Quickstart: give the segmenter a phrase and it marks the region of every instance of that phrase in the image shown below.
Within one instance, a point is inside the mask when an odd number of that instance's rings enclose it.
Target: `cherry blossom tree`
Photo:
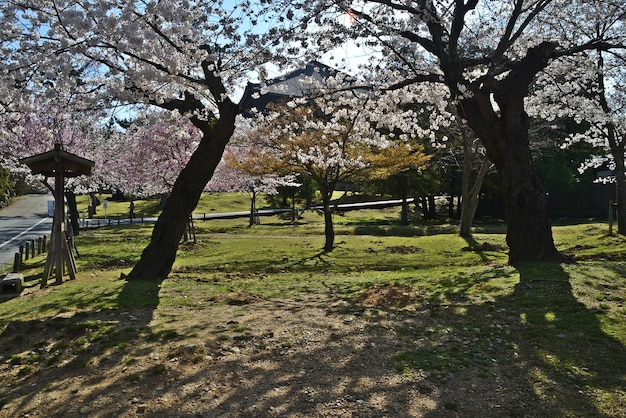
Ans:
[[[67,188],[79,193],[88,192],[96,189],[106,182],[106,175],[102,170],[103,164],[107,157],[106,151],[103,147],[103,126],[93,121],[99,119],[104,115],[100,112],[80,113],[70,107],[43,101],[37,104],[24,102],[4,108],[0,115],[0,165],[10,170],[13,176],[25,177],[30,184],[44,180],[39,176],[33,176],[29,168],[19,162],[22,158],[52,150],[55,144],[61,144],[64,150],[94,161],[93,175],[89,178],[83,177],[68,179]],[[52,189],[52,185],[48,185],[48,189]]]
[[[372,65],[367,70],[376,76],[375,84],[387,89],[422,83],[439,83],[446,86],[459,114],[485,146],[488,157],[498,171],[505,206],[510,264],[525,261],[560,261],[564,259],[556,249],[546,209],[545,196],[533,165],[529,145],[529,119],[524,103],[537,76],[552,62],[589,50],[608,51],[624,47],[623,3],[609,0],[579,1],[545,0],[528,1],[524,0],[495,1],[487,0],[421,0],[407,1],[385,0],[321,0],[301,2],[285,2],[283,7],[291,9],[297,18],[293,42],[299,45],[306,43],[316,51],[329,51],[336,42],[356,41],[374,50]],[[593,16],[600,16],[607,25],[601,33],[591,30],[596,20]],[[339,16],[354,16],[349,25]],[[332,36],[311,36],[312,33],[332,34]]]
[[[605,59],[602,51],[597,51],[595,58],[597,65],[597,78],[598,96],[601,112],[596,118],[590,119],[593,123],[592,137],[601,138],[605,140],[613,158],[614,174],[617,185],[617,221],[619,234],[626,235],[626,108],[626,56],[621,57],[617,60],[612,60],[612,65],[605,65]],[[616,81],[612,89],[607,86],[607,78]]]
[[[29,190],[42,188],[42,184],[55,195],[54,179],[47,179],[40,175],[33,175],[30,169],[21,163],[19,159],[52,150],[58,143],[63,150],[91,159],[95,163],[90,177],[82,176],[68,179],[65,183],[65,198],[69,211],[72,230],[76,236],[79,232],[79,215],[76,205],[75,194],[90,192],[99,188],[106,180],[106,174],[102,169],[107,154],[102,145],[102,127],[92,120],[102,117],[101,112],[93,111],[88,114],[84,112],[77,112],[69,106],[56,103],[42,102],[35,104],[31,102],[18,100],[7,106],[3,106],[0,115],[0,165],[9,171],[14,182],[24,184]]]
[[[269,107],[274,111],[258,116],[259,129],[250,132],[246,139],[253,150],[241,164],[243,170],[259,175],[269,172],[287,175],[306,174],[314,180],[321,195],[325,225],[325,236],[324,251],[333,251],[335,235],[332,216],[334,212],[330,201],[339,181],[353,180],[361,176],[386,177],[409,168],[422,169],[429,159],[414,135],[405,133],[408,129],[401,131],[394,125],[387,125],[384,115],[389,112],[406,113],[408,119],[413,120],[413,109],[400,110],[396,96],[374,98],[370,92],[355,90],[330,94],[329,90],[324,93],[320,91],[324,85],[318,82],[313,84],[313,97],[306,95],[282,105],[278,104]],[[324,83],[334,84],[333,80],[325,78]]]
[[[123,141],[118,142],[119,146],[114,158],[108,161],[111,176],[110,180],[111,184],[123,192],[138,196],[150,196],[170,193],[179,173],[188,162],[201,139],[201,135],[197,128],[185,117],[176,112],[161,111],[145,112],[131,122],[124,132],[116,133],[123,136]]]
[[[269,172],[304,175],[312,179],[321,195],[325,222],[325,251],[332,251],[334,245],[333,208],[330,203],[337,184],[344,180],[384,178],[409,169],[421,171],[430,157],[424,153],[423,141],[436,142],[438,128],[449,126],[453,117],[447,110],[445,100],[435,104],[423,102],[422,97],[432,95],[437,86],[412,86],[384,91],[376,91],[348,73],[331,68],[313,60],[304,68],[262,83],[256,97],[252,98],[258,112],[256,122],[260,126],[249,131],[243,142],[251,149],[246,160],[239,165],[246,171],[257,175]],[[446,98],[446,92],[439,89],[438,94]]]
[[[570,135],[562,143],[562,148],[569,148],[581,142],[587,142],[593,146],[608,150],[610,164],[614,172],[613,180],[616,184],[618,211],[618,233],[626,235],[626,167],[625,158],[626,136],[626,90],[624,86],[626,75],[624,68],[625,56],[607,53],[600,50],[583,53],[575,60],[564,61],[550,66],[542,77],[538,81],[535,93],[527,102],[530,115],[553,122],[557,118],[566,118],[574,120],[581,127],[588,127]],[[588,159],[587,164],[582,169],[605,159]],[[598,24],[598,31],[603,26]],[[551,82],[560,79],[559,83]]]
[[[60,98],[78,98],[92,107],[110,108],[132,104],[147,104],[185,115],[201,133],[199,144],[172,186],[170,196],[154,228],[151,240],[127,279],[161,280],[168,275],[174,262],[179,241],[185,229],[188,217],[196,206],[203,189],[211,177],[233,132],[240,108],[233,98],[235,88],[251,68],[269,58],[269,48],[259,43],[259,31],[266,31],[268,22],[284,12],[267,2],[248,0],[235,3],[218,0],[175,1],[171,0],[122,1],[114,0],[27,0],[19,2],[1,2],[0,7],[0,53],[3,59],[0,65],[0,84],[5,98],[17,95],[40,94]],[[268,17],[256,16],[255,11],[267,13]]]
[[[295,187],[299,186],[293,175],[283,175],[259,169],[259,160],[255,159],[254,149],[237,145],[237,134],[235,134],[234,143],[226,148],[223,160],[217,168],[213,177],[206,187],[206,191],[241,192],[247,192],[250,197],[250,208],[249,227],[257,224],[257,197],[259,193],[265,193],[271,195],[277,194],[280,187]]]

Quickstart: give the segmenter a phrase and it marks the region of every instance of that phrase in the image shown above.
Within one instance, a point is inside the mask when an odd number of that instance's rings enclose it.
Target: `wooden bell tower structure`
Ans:
[[[63,275],[66,270],[71,279],[75,279],[76,268],[74,258],[70,247],[65,229],[65,209],[64,186],[65,178],[77,177],[83,175],[90,176],[94,162],[70,153],[63,150],[61,144],[55,144],[54,149],[46,152],[22,159],[19,161],[28,166],[34,174],[41,174],[47,177],[54,177],[55,181],[54,197],[55,201],[53,224],[48,254],[40,287],[46,287],[53,271],[56,279],[55,283],[60,285],[63,281]]]

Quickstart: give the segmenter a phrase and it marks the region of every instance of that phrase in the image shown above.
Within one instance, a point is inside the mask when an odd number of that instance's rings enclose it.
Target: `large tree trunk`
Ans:
[[[197,205],[205,186],[211,178],[222,157],[225,147],[233,134],[235,121],[238,107],[229,100],[221,104],[220,113],[220,119],[213,125],[208,121],[193,119],[194,124],[202,130],[203,136],[201,142],[176,180],[166,202],[162,212],[155,224],[150,242],[143,252],[139,261],[128,275],[127,280],[164,280],[170,272],[174,262],[180,241],[190,216]]]
[[[559,261],[563,259],[556,249],[546,208],[545,194],[533,166],[528,140],[528,120],[520,105],[519,115],[509,114],[508,117],[517,116],[520,123],[505,123],[501,134],[484,141],[489,157],[494,163],[498,172],[501,191],[504,202],[507,227],[506,241],[509,248],[509,263],[514,264],[524,261]]]
[[[472,96],[463,98],[459,104],[459,112],[484,144],[489,158],[495,165],[499,175],[501,190],[504,201],[507,226],[507,243],[509,247],[509,263],[514,264],[524,261],[563,261],[564,259],[556,249],[546,208],[545,194],[533,166],[529,143],[529,119],[524,109],[524,99],[536,74],[546,66],[554,49],[554,44],[545,42],[529,50],[525,58],[502,80],[485,77],[482,85],[472,91]],[[492,97],[498,107],[494,108]]]
[[[546,208],[545,193],[534,170],[529,149],[521,143],[516,147],[511,147],[510,151],[496,163],[500,176],[500,184],[504,199],[507,228],[506,242],[509,247],[509,262],[513,264],[523,261],[557,261],[561,259],[554,245],[551,227]]]

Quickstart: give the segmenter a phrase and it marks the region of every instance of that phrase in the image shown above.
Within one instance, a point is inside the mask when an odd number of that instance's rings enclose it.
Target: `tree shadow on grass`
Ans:
[[[346,298],[353,288],[336,288],[291,299],[264,300],[246,305],[160,306],[159,295],[161,283],[127,282],[118,297],[118,310],[86,311],[77,316],[19,322],[0,337],[1,349],[21,344],[42,356],[37,360],[29,352],[21,353],[9,382],[7,414],[38,416],[32,405],[45,404],[48,417],[99,416],[192,417],[347,416],[371,417],[392,416],[467,417],[624,416],[625,346],[604,332],[597,312],[591,311],[576,298],[566,272],[558,265],[518,265],[520,283],[499,289],[495,297],[483,299],[475,292],[499,280],[513,281],[513,269],[442,278],[439,289],[403,308],[365,305],[357,298]],[[18,341],[18,327],[28,330],[25,341],[45,327],[57,330],[50,342],[66,345],[50,348],[44,343]],[[58,351],[58,359],[35,372],[27,369],[34,364],[54,360]],[[406,279],[419,291],[419,277]]]
[[[322,250],[309,257],[304,257],[293,262],[288,266],[291,268],[297,268],[302,271],[310,270],[313,271],[319,271],[320,268],[326,268],[332,265],[328,260],[326,256],[329,256],[329,251]]]
[[[560,265],[553,264],[543,265],[529,263],[518,266],[520,281],[512,295],[502,301],[502,305],[517,308],[520,324],[513,335],[518,341],[520,355],[528,362],[522,369],[539,402],[547,412],[554,411],[563,416],[626,416],[626,347],[618,340],[607,334],[601,320],[602,312],[591,310],[578,300],[573,291],[570,278]]]
[[[68,414],[98,416],[96,405],[107,392],[117,389],[108,386],[98,387],[98,381],[91,388],[86,384],[93,369],[119,369],[133,363],[133,359],[149,355],[152,348],[148,342],[176,339],[178,335],[170,331],[152,330],[150,324],[159,301],[160,282],[135,282],[124,282],[121,292],[114,288],[83,288],[63,289],[63,299],[51,299],[50,303],[35,306],[42,314],[41,319],[29,320],[14,319],[6,322],[0,333],[0,350],[2,361],[0,372],[5,389],[0,394],[0,406],[16,408],[16,415],[44,416],[32,407],[48,397],[53,399],[45,409],[45,416],[64,416]],[[110,302],[100,301],[116,298],[116,308],[111,308]],[[73,397],[81,398],[80,404],[69,402]],[[120,379],[134,379],[121,373]],[[54,285],[46,291],[55,292]]]
[[[403,359],[408,366],[416,367],[424,362],[447,377],[439,401],[439,408],[426,416],[442,416],[445,408],[463,416],[587,416],[602,417],[625,416],[626,396],[626,347],[603,330],[599,315],[582,304],[573,293],[569,276],[559,264],[524,264],[516,267],[521,278],[512,293],[497,298],[491,303],[470,305],[458,316],[450,312],[440,312],[440,325],[454,335],[431,347],[421,347],[405,353]]]
[[[467,251],[473,251],[480,256],[480,257],[483,262],[487,262],[488,261],[488,257],[486,256],[482,250],[481,245],[473,236],[467,237],[463,236],[462,238],[468,243]]]

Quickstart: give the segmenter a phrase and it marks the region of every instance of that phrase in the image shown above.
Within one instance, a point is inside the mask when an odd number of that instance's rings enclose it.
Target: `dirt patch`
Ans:
[[[404,306],[415,303],[419,300],[419,296],[415,289],[405,285],[388,285],[384,286],[375,286],[359,294],[354,300],[358,303],[369,306],[388,307],[397,307]]]
[[[267,301],[267,298],[253,293],[245,292],[237,292],[233,293],[220,294],[212,297],[208,300],[217,303],[224,303],[228,305],[246,305],[260,302]]]
[[[393,324],[398,318],[379,317],[374,323],[350,303],[316,291],[293,300],[269,300],[251,293],[232,293],[219,296],[200,306],[181,306],[161,307],[152,313],[116,311],[71,314],[67,317],[11,324],[2,334],[1,353],[14,353],[0,360],[0,375],[7,388],[2,392],[0,417],[170,417],[351,417],[420,416],[437,409],[439,390],[423,373],[398,373],[394,366],[393,353],[406,348],[406,343],[397,338]],[[378,303],[392,303],[388,296],[379,296]]]
[[[349,301],[331,292],[312,289],[293,298],[269,299],[249,292],[233,292],[211,298],[177,298],[177,302],[145,308],[75,312],[28,321],[15,320],[0,332],[0,417],[124,418],[197,417],[292,417],[484,417],[517,416],[530,417],[559,416],[560,406],[553,406],[554,381],[542,382],[526,371],[544,363],[533,358],[533,341],[528,342],[518,312],[487,304],[474,306],[421,303],[418,292],[405,285],[388,285],[369,288]],[[558,387],[570,400],[587,399],[579,391],[590,392],[572,376],[559,379]],[[577,416],[625,416],[619,411],[603,414],[590,405],[576,406]],[[159,290],[165,294],[178,292],[167,285]]]
[[[401,245],[397,246],[391,246],[386,248],[387,251],[391,253],[398,254],[411,254],[420,253],[424,251],[424,250],[418,247],[412,246]]]
[[[626,258],[626,254],[622,252],[609,253],[603,252],[598,252],[600,253],[586,255],[584,254],[573,257],[575,261],[604,261],[621,262]]]

